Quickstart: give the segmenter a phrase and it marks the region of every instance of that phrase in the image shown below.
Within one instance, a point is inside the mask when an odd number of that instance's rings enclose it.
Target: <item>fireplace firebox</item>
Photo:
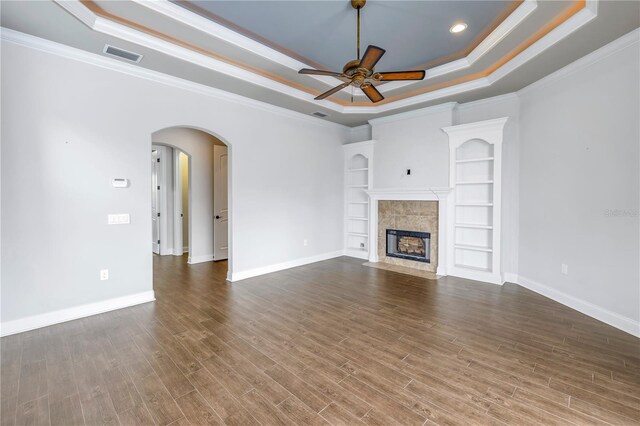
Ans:
[[[390,229],[386,229],[386,254],[387,256],[427,263],[430,263],[430,233],[413,231]]]

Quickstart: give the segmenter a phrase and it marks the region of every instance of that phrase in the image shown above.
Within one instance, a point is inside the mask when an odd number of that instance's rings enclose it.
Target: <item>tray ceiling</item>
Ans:
[[[3,2],[2,27],[102,55],[105,43],[145,55],[135,67],[165,74],[307,114],[319,111],[329,115],[326,119],[348,125],[364,124],[368,119],[450,101],[464,102],[514,91],[525,86],[638,27],[640,23],[640,1],[602,2],[586,0],[502,2],[486,1],[370,1],[362,12],[363,46],[374,43],[388,50],[376,69],[383,71],[418,67],[426,69],[427,77],[419,82],[392,82],[377,85],[387,99],[374,105],[349,88],[324,101],[313,101],[314,96],[342,82],[336,78],[299,75],[296,70],[309,66],[335,69],[355,54],[355,13],[347,1],[314,1],[198,2],[88,1],[67,0],[32,2]],[[468,32],[452,35],[447,29],[456,21],[467,22]]]

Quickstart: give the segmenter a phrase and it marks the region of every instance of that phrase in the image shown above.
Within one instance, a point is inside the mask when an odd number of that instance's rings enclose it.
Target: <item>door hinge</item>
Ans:
[[[160,186],[157,186],[157,190],[160,190]]]
[[[159,158],[157,158],[157,162],[160,162],[162,160]]]
[[[157,216],[158,217],[160,217],[160,213],[158,211]]]
[[[183,217],[183,214],[181,213],[180,217]]]
[[[157,243],[158,244],[160,244],[160,240],[158,238]]]

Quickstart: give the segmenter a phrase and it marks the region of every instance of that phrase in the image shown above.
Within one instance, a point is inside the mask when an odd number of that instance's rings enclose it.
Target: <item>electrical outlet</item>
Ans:
[[[100,280],[108,280],[109,278],[109,271],[108,269],[104,269],[100,271]]]
[[[305,239],[303,241],[303,246],[308,246],[308,241],[309,240]]]
[[[561,273],[565,275],[568,275],[568,265],[566,264],[561,264]]]

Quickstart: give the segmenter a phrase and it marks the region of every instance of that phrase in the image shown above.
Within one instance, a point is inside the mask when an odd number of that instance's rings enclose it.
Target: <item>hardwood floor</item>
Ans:
[[[225,282],[226,263],[187,265],[184,257],[154,257],[156,303],[150,303],[3,338],[1,368],[1,425],[152,424],[300,425],[304,424],[405,425],[440,424],[637,424],[640,417],[640,340],[513,284],[498,286],[451,278],[433,281],[368,267],[351,258],[340,258],[230,284]]]

